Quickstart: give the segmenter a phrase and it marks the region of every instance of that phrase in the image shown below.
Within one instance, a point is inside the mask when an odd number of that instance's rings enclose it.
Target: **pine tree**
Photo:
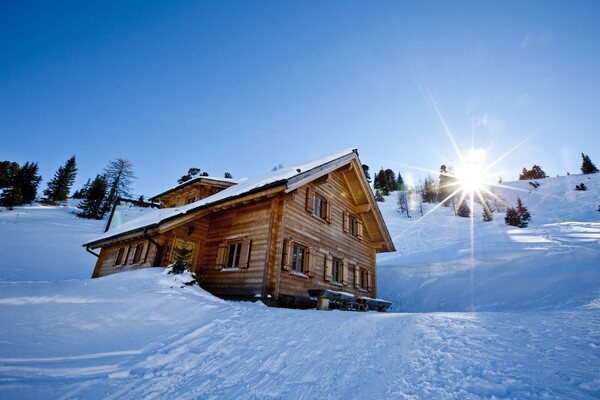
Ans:
[[[224,178],[231,179],[233,178],[232,174],[228,172],[225,172],[224,177]]]
[[[523,222],[529,221],[531,218],[530,213],[529,213],[527,208],[523,205],[521,200],[519,196],[517,199],[517,207],[516,209],[520,217]]]
[[[371,177],[369,171],[369,166],[365,164],[362,164],[362,168],[368,183],[370,184],[371,182]]]
[[[37,190],[42,178],[38,173],[39,169],[38,164],[34,163],[26,162],[21,168],[19,179],[19,183],[24,204],[29,204],[36,200],[37,194]]]
[[[378,189],[376,189],[375,192],[375,198],[377,202],[384,202],[385,200],[380,190]]]
[[[544,172],[540,166],[534,164],[531,170],[527,170],[526,168],[523,168],[522,172],[519,177],[519,180],[542,179],[546,178],[548,177],[546,173]]]
[[[403,191],[405,191],[406,190],[405,183],[400,173],[401,172],[398,172],[397,177],[397,182],[398,190]]]
[[[14,162],[3,162],[2,167],[2,171],[0,177],[0,186],[3,190],[0,196],[0,205],[11,209],[15,206],[23,203],[23,199],[19,183],[20,171],[21,169],[18,163]]]
[[[77,170],[75,155],[68,160],[66,162],[64,166],[59,167],[54,176],[48,183],[48,188],[44,191],[44,195],[47,196],[47,202],[54,203],[63,202],[67,200],[71,187],[75,181]]]
[[[182,246],[178,246],[173,248],[173,253],[174,263],[171,265],[173,274],[181,274],[189,270],[191,264],[189,263],[193,253],[193,249],[188,247]]]
[[[89,177],[87,181],[82,188],[76,191],[75,192],[72,197],[74,198],[72,199],[81,199],[85,198],[87,191],[88,191],[91,184],[91,180]]]
[[[14,173],[14,168],[20,168],[18,163],[14,162],[6,161],[2,161],[0,164],[0,189],[6,188],[10,186],[10,178]]]
[[[511,206],[508,207],[506,213],[505,218],[505,222],[507,225],[516,226],[520,228],[524,228],[528,226],[528,222],[531,218],[530,214],[527,209],[522,203],[520,197],[518,197],[517,202],[517,207],[515,208]]]
[[[135,177],[133,170],[133,165],[128,159],[118,158],[109,162],[104,172],[106,180],[108,193],[103,204],[103,212],[107,213],[116,202],[118,204],[119,197],[130,197],[132,188],[131,187],[132,181]]]
[[[425,179],[422,190],[422,198],[423,202],[428,203],[433,203],[437,201],[438,194],[433,177],[429,176]]]
[[[0,205],[11,208],[19,205],[32,203],[37,198],[37,189],[42,178],[38,175],[39,168],[37,163],[27,162],[22,166],[15,162],[9,163],[4,162],[1,167],[0,178],[3,190],[0,196]]]
[[[394,171],[390,169],[387,169],[384,171],[385,175],[385,186],[387,190],[388,193],[398,190],[398,185]]]
[[[582,157],[582,161],[581,172],[584,174],[590,174],[599,172],[598,168],[595,165],[588,156],[581,153]]]
[[[463,201],[458,208],[457,213],[458,216],[463,217],[470,217],[471,213],[470,209],[467,204],[466,201]]]
[[[105,177],[101,175],[97,175],[95,179],[91,183],[85,192],[85,196],[82,202],[77,206],[82,210],[77,215],[83,218],[96,219],[103,219],[105,212],[103,206],[107,190],[107,182]]]
[[[178,179],[177,183],[180,184],[184,183],[194,178],[199,175],[201,170],[200,169],[195,167],[191,167],[190,169],[189,167],[187,174],[183,175],[180,179]]]
[[[521,227],[522,222],[519,215],[513,206],[509,206],[506,211],[505,218],[505,224],[512,226],[516,226]]]
[[[375,174],[374,179],[374,187],[375,189],[379,189],[382,193],[384,195],[388,195],[389,191],[387,190],[386,183],[385,172],[383,168],[381,168],[379,172]]]
[[[484,209],[482,213],[482,218],[484,222],[489,222],[493,220],[493,213],[489,212],[488,214],[488,211]]]

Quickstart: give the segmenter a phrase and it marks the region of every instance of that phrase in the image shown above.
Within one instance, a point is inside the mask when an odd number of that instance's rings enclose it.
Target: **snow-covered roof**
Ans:
[[[165,221],[170,220],[194,211],[245,195],[283,184],[287,184],[289,191],[311,180],[319,177],[340,167],[357,156],[357,150],[351,148],[320,158],[290,167],[284,168],[256,177],[237,181],[240,182],[213,195],[181,207],[158,209],[143,216],[125,223],[84,244],[84,246],[90,246],[118,236],[139,231],[156,226]]]
[[[166,190],[149,198],[152,201],[182,188],[186,187],[199,182],[209,184],[222,184],[230,186],[237,184],[246,179],[246,178],[239,179],[227,178],[216,177],[210,176],[201,176],[194,178]]]

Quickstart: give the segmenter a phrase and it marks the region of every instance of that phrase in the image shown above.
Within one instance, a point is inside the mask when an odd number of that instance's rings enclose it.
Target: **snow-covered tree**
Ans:
[[[595,165],[591,160],[589,156],[582,153],[581,152],[582,157],[582,161],[581,172],[584,174],[590,174],[599,172],[598,168]]]

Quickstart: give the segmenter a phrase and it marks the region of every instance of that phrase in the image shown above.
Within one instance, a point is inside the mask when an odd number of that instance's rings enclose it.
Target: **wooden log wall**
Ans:
[[[211,214],[206,240],[200,264],[196,272],[203,276],[202,286],[212,293],[221,296],[238,296],[251,297],[262,294],[265,271],[265,262],[268,258],[268,250],[270,230],[270,220],[272,203],[271,199],[265,198]],[[217,252],[220,245],[227,241],[238,239],[251,240],[251,245],[247,268],[223,269],[216,269]]]
[[[325,182],[315,186],[309,185],[297,189],[292,199],[285,202],[283,238],[297,241],[310,247],[311,256],[314,257],[314,271],[308,276],[302,276],[286,270],[282,270],[277,295],[284,294],[288,295],[307,296],[307,289],[327,289],[348,292],[358,296],[376,297],[375,248],[370,239],[367,228],[363,233],[362,241],[343,231],[344,211],[349,211],[362,221],[361,214],[356,212],[357,205],[355,205],[342,172],[333,172]],[[306,210],[307,190],[314,190],[326,198],[330,207],[331,223],[321,220]],[[348,267],[343,269],[347,274],[343,279],[341,284],[329,282],[325,279],[326,270],[325,266],[328,255],[343,260]],[[367,269],[370,276],[371,285],[369,291],[355,287],[357,276],[355,267]]]

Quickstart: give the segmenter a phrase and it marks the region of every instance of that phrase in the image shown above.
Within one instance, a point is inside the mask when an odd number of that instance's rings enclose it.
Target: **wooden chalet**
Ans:
[[[211,293],[223,297],[261,298],[279,305],[295,305],[299,299],[308,298],[308,290],[325,289],[373,298],[377,297],[376,278],[376,253],[396,251],[364,173],[356,150],[350,149],[323,158],[254,178],[238,181],[200,177],[153,197],[164,207],[108,231],[100,237],[84,244],[87,250],[100,249],[92,278],[96,278],[127,270],[168,265],[173,261],[173,248],[184,247],[192,250],[189,262],[193,271],[202,276],[202,286]]]

